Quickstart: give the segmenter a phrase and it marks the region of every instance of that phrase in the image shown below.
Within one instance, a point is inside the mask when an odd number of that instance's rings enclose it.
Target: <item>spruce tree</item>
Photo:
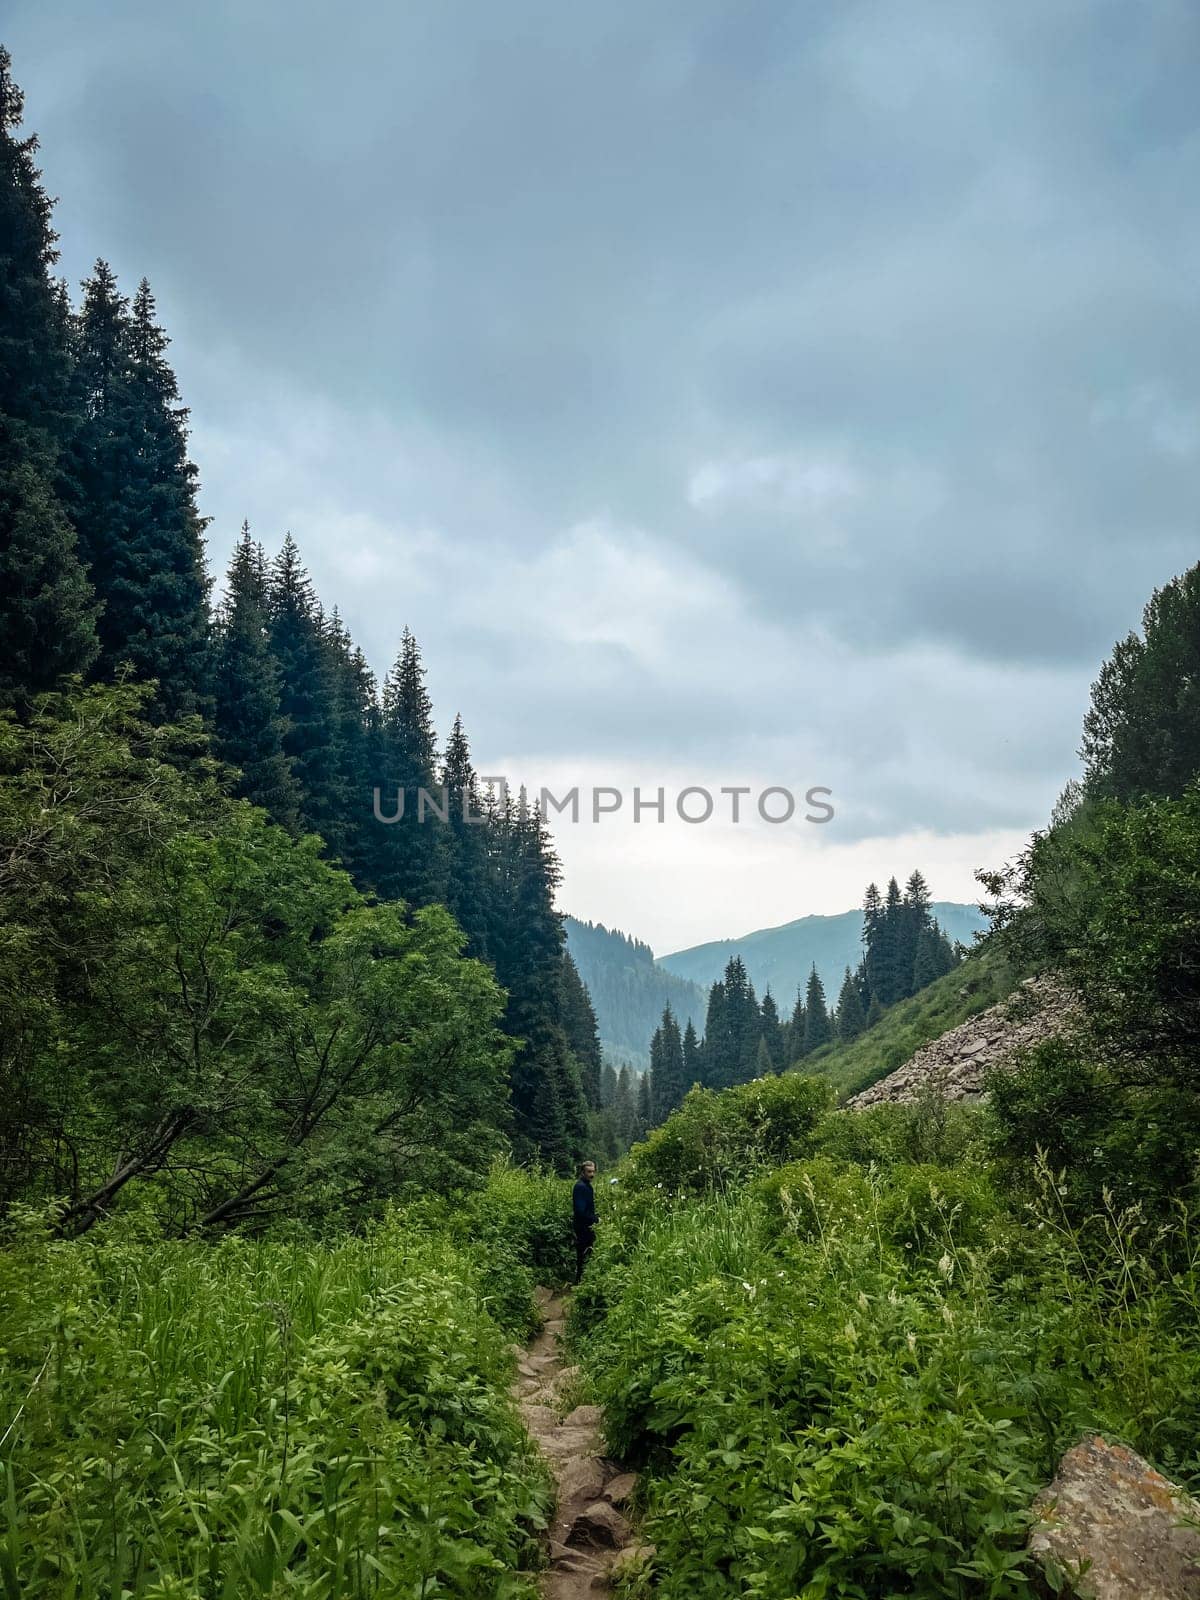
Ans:
[[[866,1018],[862,1003],[859,981],[847,966],[837,1004],[836,1027],[838,1039],[847,1043],[858,1037],[866,1028]]]
[[[219,757],[240,772],[235,792],[266,810],[279,825],[295,831],[299,823],[299,793],[284,746],[285,726],[280,708],[279,672],[270,644],[265,556],[260,545],[253,541],[246,523],[230,564],[225,593],[215,625],[213,686],[215,750]]]
[[[690,1086],[685,1059],[685,1045],[672,1010],[668,1003],[652,1041],[650,1070],[651,1098],[654,1120],[660,1123],[677,1108]],[[691,1049],[694,1053],[696,1047],[695,1034],[689,1022],[692,1039]]]
[[[1141,634],[1133,633],[1118,642],[1092,688],[1091,704],[1085,716],[1080,754],[1085,766],[1084,788],[1086,796],[1131,802],[1143,795],[1177,796],[1200,775],[1200,567],[1199,563],[1154,592],[1143,613]]]
[[[51,202],[42,187],[35,136],[19,137],[24,98],[12,78],[10,55],[0,46],[0,704],[23,704],[67,674],[87,671],[98,653],[95,597],[78,552],[76,534],[58,489],[61,447],[68,430],[68,357],[62,292],[49,275],[57,257]]]
[[[654,1125],[655,1119],[653,1110],[649,1075],[643,1071],[638,1080],[637,1103],[639,1137],[644,1137],[645,1133]]]
[[[370,782],[374,751],[377,708],[375,679],[360,648],[355,645],[335,606],[324,633],[331,664],[333,755],[336,778],[336,792],[341,811],[326,843],[358,883],[369,883],[376,841]]]
[[[446,887],[446,825],[440,821],[441,797],[435,789],[436,745],[431,702],[425,684],[425,671],[415,636],[405,627],[397,660],[384,682],[382,700],[380,769],[381,815],[397,819],[376,827],[375,870],[378,891],[388,898],[400,898],[413,905],[427,904],[444,896]]]
[[[870,999],[878,998],[887,987],[886,967],[886,928],[883,902],[876,884],[871,881],[864,895],[862,940],[864,951],[863,960],[864,980]]]
[[[562,996],[560,1012],[568,1046],[576,1062],[584,1099],[590,1110],[599,1109],[602,1060],[596,1017],[588,991],[569,952],[563,948]]]
[[[804,996],[802,987],[798,987],[791,1017],[787,1029],[787,1050],[789,1064],[799,1061],[805,1054],[805,1019]]]
[[[760,1009],[760,1028],[761,1036],[773,1072],[780,1072],[786,1064],[785,1029],[780,1019],[777,1005],[768,987],[763,997]]]
[[[832,1029],[827,1010],[826,999],[822,982],[814,963],[807,985],[805,1005],[805,1056],[809,1054],[832,1040]]]
[[[700,1080],[701,1064],[701,1046],[692,1021],[689,1017],[682,1039],[682,1097]]]
[[[918,955],[923,937],[932,923],[930,908],[930,891],[920,870],[914,870],[905,886],[897,964],[902,986],[901,999],[915,992]]]
[[[94,671],[108,679],[127,666],[136,678],[158,683],[151,710],[165,721],[210,712],[208,614],[202,519],[196,506],[196,469],[187,456],[187,409],[180,404],[176,378],[166,359],[167,337],[155,320],[155,304],[144,279],[130,307],[107,264],[100,260],[84,286],[83,305],[75,327],[74,403],[78,418],[69,455],[70,501],[83,559],[102,606],[98,626],[101,650]]]
[[[310,579],[302,563],[296,543],[289,532],[268,574],[269,639],[280,683],[280,708],[284,721],[284,751],[290,761],[299,793],[302,828],[326,838],[339,833],[348,798],[342,793],[338,746],[333,654],[327,641],[325,622]]]
[[[490,850],[494,827],[490,809],[484,806],[461,717],[457,715],[446,747],[441,777],[448,808],[446,874],[446,902],[467,935],[469,954],[487,960],[490,947],[489,929],[494,915],[492,891]]]

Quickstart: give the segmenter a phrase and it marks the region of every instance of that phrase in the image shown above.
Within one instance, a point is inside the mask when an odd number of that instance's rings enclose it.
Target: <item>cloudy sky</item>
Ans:
[[[6,36],[58,209],[65,272],[74,281],[103,253],[127,285],[151,277],[192,414],[214,567],[221,568],[243,516],[272,547],[290,527],[328,604],[335,603],[380,670],[407,622],[421,639],[441,726],[461,710],[482,768],[550,786],[768,785],[833,790],[832,823],[559,823],[566,908],[635,931],[661,950],[856,903],[866,878],[923,867],[938,898],[974,898],[972,867],[1009,856],[1071,776],[1088,686],[1114,639],[1135,625],[1148,592],[1200,555],[1200,9],[1193,0],[754,0],[342,3],[8,0]]]

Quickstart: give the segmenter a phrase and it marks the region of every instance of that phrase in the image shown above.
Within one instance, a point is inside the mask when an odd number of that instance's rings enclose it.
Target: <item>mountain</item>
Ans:
[[[863,912],[857,909],[834,915],[804,917],[777,927],[755,931],[742,937],[706,943],[658,958],[657,967],[705,989],[719,978],[731,957],[740,955],[759,996],[769,987],[781,1008],[786,1011],[815,963],[828,995],[837,995],[846,966],[856,967],[862,955]],[[934,902],[930,910],[948,937],[971,947],[975,932],[985,930],[986,922],[976,906],[949,902]]]
[[[683,1029],[690,1018],[699,1032],[703,1032],[707,992],[656,964],[649,946],[614,929],[566,916],[565,920],[568,948],[589,991],[596,1014],[604,1058],[618,1066],[624,1062],[640,1068],[648,1065],[650,1042],[665,1007],[669,1002]]]

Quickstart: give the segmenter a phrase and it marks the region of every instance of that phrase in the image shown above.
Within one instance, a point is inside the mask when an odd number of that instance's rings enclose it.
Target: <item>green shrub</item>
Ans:
[[[6,1599],[247,1600],[286,1594],[308,1600],[358,1600],[385,1594],[533,1596],[532,1584],[517,1574],[536,1565],[548,1500],[547,1480],[507,1396],[512,1367],[504,1333],[485,1311],[469,1261],[449,1243],[394,1222],[332,1248],[228,1239],[220,1244],[150,1244],[93,1236],[75,1244],[18,1241],[0,1257],[0,1416],[14,1423],[0,1466],[0,1592]]]
[[[904,1249],[940,1256],[947,1250],[978,1246],[984,1242],[989,1222],[1001,1209],[990,1180],[983,1174],[929,1163],[897,1167],[890,1175],[877,1209],[881,1228],[893,1243]]]
[[[719,1093],[694,1087],[678,1110],[631,1152],[621,1180],[636,1188],[660,1188],[669,1194],[718,1192],[742,1182],[758,1170],[803,1157],[811,1151],[814,1132],[832,1103],[832,1090],[821,1080],[794,1074],[761,1079]]]
[[[799,1237],[810,1239],[819,1236],[828,1229],[861,1224],[871,1213],[872,1184],[860,1169],[820,1155],[804,1162],[790,1163],[765,1174],[754,1183],[752,1191],[763,1199],[772,1215],[779,1218]]]

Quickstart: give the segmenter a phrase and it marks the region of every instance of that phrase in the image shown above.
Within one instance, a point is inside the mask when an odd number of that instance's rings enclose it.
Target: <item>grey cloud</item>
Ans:
[[[7,30],[60,211],[66,267],[77,277],[97,252],[155,281],[194,420],[217,557],[247,511],[268,539],[291,523],[321,584],[383,667],[405,620],[425,641],[440,709],[461,705],[482,742],[498,751],[630,751],[750,762],[759,727],[829,760],[888,827],[1027,825],[1070,769],[1087,682],[1151,589],[1192,560],[1200,485],[1200,229],[1192,202],[1200,172],[1200,14],[1189,0],[1071,0],[737,5],[710,0],[593,6],[424,0],[412,5],[221,4],[187,14],[146,1],[15,3]],[[653,653],[632,648],[618,628],[571,640],[549,608],[587,599],[525,592],[559,574],[574,526],[599,518],[635,557],[643,537],[698,597]],[[345,543],[390,530],[394,575],[354,568]],[[614,614],[639,608],[650,568],[634,559],[605,592]],[[843,664],[836,680],[809,676],[806,653],[825,636]],[[966,674],[982,709],[966,718],[948,680]],[[878,740],[901,751],[881,799]],[[487,617],[460,604],[471,583],[487,584]]]

